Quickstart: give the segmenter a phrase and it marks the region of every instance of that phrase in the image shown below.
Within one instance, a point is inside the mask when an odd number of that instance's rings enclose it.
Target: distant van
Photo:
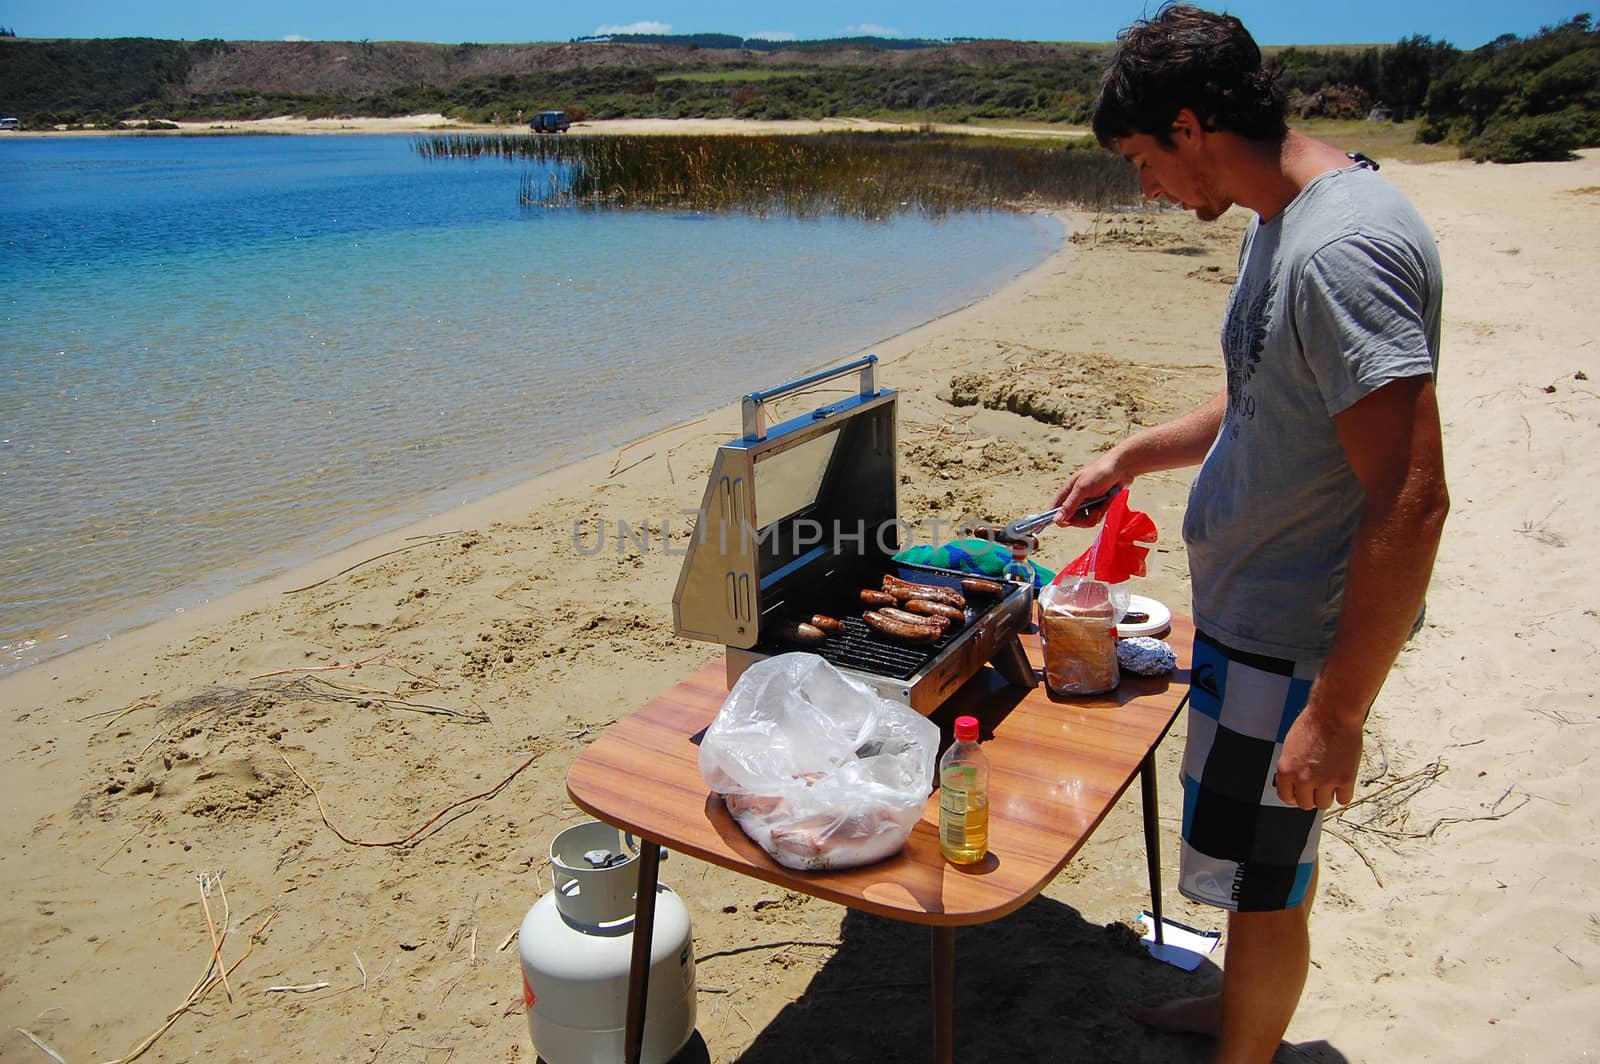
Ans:
[[[532,131],[540,133],[560,133],[568,131],[570,127],[570,122],[565,111],[559,110],[547,110],[537,114],[529,124]]]
[[[18,118],[14,117],[0,117],[0,130],[20,130],[20,122]]]

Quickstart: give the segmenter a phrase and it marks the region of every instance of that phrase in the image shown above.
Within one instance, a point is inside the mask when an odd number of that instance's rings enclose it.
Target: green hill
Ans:
[[[760,119],[859,117],[936,123],[999,120],[1085,124],[1111,44],[990,40],[910,41],[874,38],[784,43],[703,33],[676,37],[620,37],[555,43],[447,45],[407,42],[52,40],[0,37],[0,112],[19,117],[26,129],[158,121],[280,117],[388,116],[435,112],[474,123],[519,124],[538,110],[563,107],[577,119],[729,117]],[[1388,45],[1269,49],[1268,54],[1300,117],[1419,119],[1424,139],[1458,145],[1476,157],[1505,161],[1565,157],[1575,148],[1600,143],[1600,38],[1586,14],[1522,39],[1508,35],[1470,53],[1420,35]]]

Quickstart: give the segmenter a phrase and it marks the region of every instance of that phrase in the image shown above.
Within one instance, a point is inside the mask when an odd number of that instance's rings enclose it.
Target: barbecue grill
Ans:
[[[1010,683],[1029,688],[1038,683],[1017,636],[1030,622],[1032,585],[1004,580],[1000,597],[968,596],[967,621],[926,646],[900,642],[867,625],[858,591],[881,586],[883,575],[959,589],[966,572],[894,562],[907,528],[897,515],[897,392],[876,387],[877,356],[869,357],[743,397],[743,436],[719,447],[673,599],[675,630],[679,636],[725,644],[729,686],[754,662],[776,654],[800,650],[815,653],[885,696],[927,715],[987,663],[992,663]],[[857,393],[768,427],[769,405],[852,373],[860,377]],[[793,625],[820,613],[842,621],[846,629],[812,645],[787,640]]]

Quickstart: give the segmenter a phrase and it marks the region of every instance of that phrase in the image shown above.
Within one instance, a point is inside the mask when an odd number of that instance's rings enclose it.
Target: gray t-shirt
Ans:
[[[1390,381],[1437,372],[1443,275],[1435,241],[1419,214],[1386,180],[1366,168],[1352,167],[1318,176],[1272,222],[1251,221],[1221,334],[1227,372],[1227,410],[1220,430],[1190,490],[1183,531],[1190,561],[1196,625],[1236,650],[1307,661],[1327,656],[1339,618],[1347,561],[1365,497],[1340,444],[1333,417]]]

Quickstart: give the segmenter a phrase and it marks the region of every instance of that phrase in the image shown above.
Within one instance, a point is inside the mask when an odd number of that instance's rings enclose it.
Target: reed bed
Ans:
[[[430,135],[417,138],[415,149],[428,159],[503,157],[510,163],[536,163],[520,175],[518,198],[525,206],[603,209],[671,209],[812,217],[832,215],[877,219],[913,212],[937,216],[951,211],[1053,207],[1107,208],[1137,203],[1140,191],[1126,162],[1092,147],[1022,139],[910,132],[743,136]]]

